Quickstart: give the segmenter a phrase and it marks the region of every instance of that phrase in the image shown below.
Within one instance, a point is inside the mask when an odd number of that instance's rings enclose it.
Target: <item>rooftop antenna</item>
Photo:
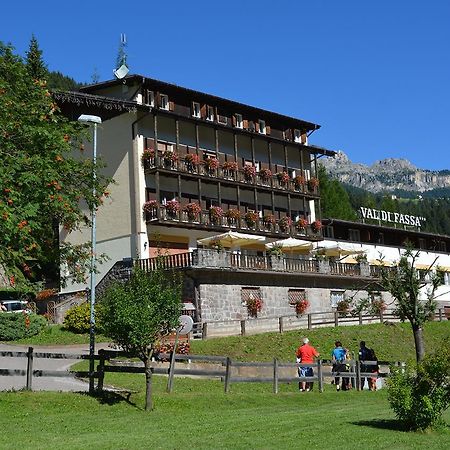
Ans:
[[[128,74],[129,70],[126,63],[127,57],[126,52],[126,48],[127,42],[125,33],[121,33],[120,38],[120,43],[117,57],[116,66],[117,67],[113,72],[117,79],[122,79]]]

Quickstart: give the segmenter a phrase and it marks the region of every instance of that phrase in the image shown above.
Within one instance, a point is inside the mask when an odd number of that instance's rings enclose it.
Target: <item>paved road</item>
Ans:
[[[32,390],[57,391],[88,391],[88,383],[71,377],[33,377],[32,386]],[[38,370],[67,370],[75,363],[81,361],[76,359],[50,359],[34,358],[33,363],[33,369]],[[87,345],[67,346],[33,346],[35,352],[67,353],[68,354],[89,354],[89,346]],[[0,376],[0,391],[5,390],[16,390],[24,388],[26,384],[26,376]],[[27,362],[27,358],[13,357],[0,357],[0,369],[22,369],[26,370]],[[0,352],[5,351],[27,351],[29,346],[0,344]],[[96,352],[100,348],[108,348],[108,344],[99,344],[96,348]]]

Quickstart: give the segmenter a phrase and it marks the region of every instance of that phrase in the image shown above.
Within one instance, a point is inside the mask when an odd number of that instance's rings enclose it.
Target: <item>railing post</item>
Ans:
[[[26,383],[26,390],[32,390],[32,386],[33,366],[33,347],[29,347],[28,349],[27,356],[27,362]]]
[[[228,357],[227,356],[226,363],[226,370],[224,387],[225,393],[228,393],[229,392],[229,388],[231,375],[231,359]]]
[[[105,370],[105,361],[106,355],[104,350],[100,349],[98,353],[100,358],[99,363],[98,367],[97,365],[98,377],[97,389],[100,393],[101,392],[103,391]]]
[[[245,319],[240,321],[241,331],[241,336],[245,336],[246,332],[246,328]]]
[[[322,360],[319,359],[317,362],[317,370],[318,378],[319,392],[323,393],[323,383],[324,385],[322,366]]]
[[[357,391],[360,391],[361,389],[361,375],[360,377],[361,369],[360,360],[357,360],[355,363],[356,381],[356,387]]]
[[[273,375],[273,392],[274,394],[278,394],[278,359],[276,358],[274,358]]]
[[[339,312],[337,311],[334,312],[334,317],[335,327],[338,327],[339,323],[338,320],[339,322]]]
[[[283,317],[279,317],[279,332],[282,333],[283,333],[284,329],[283,322]]]
[[[307,314],[308,330],[311,330],[312,328],[312,317],[311,313],[309,313]]]
[[[207,324],[206,322],[202,324],[202,339],[206,339],[207,337]]]

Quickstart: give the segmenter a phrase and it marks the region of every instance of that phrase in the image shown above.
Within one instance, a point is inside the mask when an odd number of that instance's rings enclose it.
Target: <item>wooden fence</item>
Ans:
[[[347,372],[332,372],[332,360],[319,360],[312,364],[283,362],[275,358],[270,362],[251,362],[233,361],[230,357],[220,356],[169,354],[159,354],[160,358],[171,361],[167,368],[158,363],[152,363],[152,373],[168,376],[167,392],[172,392],[174,384],[174,375],[183,376],[209,378],[219,378],[224,384],[224,392],[229,392],[232,383],[247,383],[251,382],[266,383],[272,383],[274,393],[279,393],[279,383],[304,382],[317,382],[319,391],[322,392],[327,377],[343,377],[351,379],[357,390],[361,390],[361,379],[368,377],[375,377],[373,373],[362,372],[360,367],[378,364],[382,366],[404,366],[404,363],[384,361],[374,362],[353,360],[345,361],[350,368]],[[33,377],[70,377],[87,378],[91,376],[98,380],[97,390],[104,390],[105,373],[144,373],[145,369],[142,363],[127,361],[114,361],[115,358],[132,356],[124,352],[105,350],[100,350],[94,359],[99,361],[96,371],[91,374],[87,371],[73,371],[33,370],[33,358],[75,359],[88,360],[90,355],[35,352],[31,346],[27,352],[4,351],[0,353],[0,357],[27,357],[27,369],[0,369],[0,376],[12,376],[17,375],[26,377],[26,389],[31,391]],[[315,375],[306,377],[298,377],[297,371],[299,367],[312,367]],[[214,367],[191,368],[189,364],[177,364],[185,361],[214,364]],[[253,374],[239,375],[240,368],[254,368]],[[380,372],[375,376],[382,377],[389,376],[389,372]],[[270,370],[270,376],[266,373]]]
[[[355,325],[361,325],[369,323],[391,321],[399,321],[398,317],[389,311],[377,315],[363,314],[353,315],[349,313],[345,314],[335,311],[329,311],[325,312],[317,312],[305,314],[301,316],[291,315],[282,316],[262,317],[221,321],[196,322],[194,325],[195,332],[194,337],[205,339],[212,336],[221,336],[221,329],[226,330],[232,328],[236,328],[237,332],[230,334],[238,334],[244,337],[253,327],[257,333],[272,331],[277,331],[280,333],[291,330],[296,330],[302,328],[310,329],[324,326]],[[436,311],[434,321],[450,320],[450,315],[443,307]]]
[[[25,390],[32,390],[32,385],[33,377],[69,377],[86,378],[90,376],[90,372],[86,371],[75,371],[37,370],[33,369],[34,358],[56,359],[89,360],[89,355],[58,353],[38,352],[34,352],[33,347],[29,347],[27,352],[17,351],[4,351],[0,352],[0,357],[12,357],[27,358],[27,369],[6,369],[0,368],[0,376],[26,376],[26,381]],[[95,372],[91,375],[95,378],[98,378],[98,373]],[[95,355],[93,359],[99,360],[101,356]]]

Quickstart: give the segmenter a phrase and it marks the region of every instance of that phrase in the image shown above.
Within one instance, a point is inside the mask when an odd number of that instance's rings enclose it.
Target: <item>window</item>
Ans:
[[[329,225],[326,225],[323,229],[323,233],[324,237],[330,238],[334,238],[334,230],[333,226]]]
[[[266,134],[266,125],[264,120],[259,120],[259,133],[262,134]]]
[[[192,116],[198,118],[200,118],[200,104],[196,102],[193,102],[192,105]]]
[[[330,299],[331,307],[336,308],[339,302],[343,301],[344,299],[344,291],[331,291],[330,294]]]
[[[301,131],[297,129],[294,129],[294,142],[301,143]]]
[[[236,126],[235,124],[236,128],[244,129],[243,128],[243,119],[241,114],[235,114],[235,118]]]
[[[206,120],[210,121],[214,121],[215,116],[214,107],[212,106],[207,106],[207,113]]]
[[[352,241],[360,241],[360,230],[353,229],[349,229],[348,231],[349,235],[349,240]]]
[[[425,249],[427,248],[426,244],[426,240],[423,238],[419,238],[419,249]]]
[[[168,96],[164,94],[160,94],[160,108],[165,110],[169,110],[169,101]]]
[[[258,287],[242,287],[241,290],[241,300],[243,305],[247,305],[247,301],[252,300],[261,299],[261,289]]]
[[[306,291],[303,289],[289,289],[288,292],[288,299],[289,305],[294,306],[300,301],[302,300],[306,300]]]
[[[147,89],[144,93],[144,103],[153,107],[155,102],[154,101],[154,92]]]

